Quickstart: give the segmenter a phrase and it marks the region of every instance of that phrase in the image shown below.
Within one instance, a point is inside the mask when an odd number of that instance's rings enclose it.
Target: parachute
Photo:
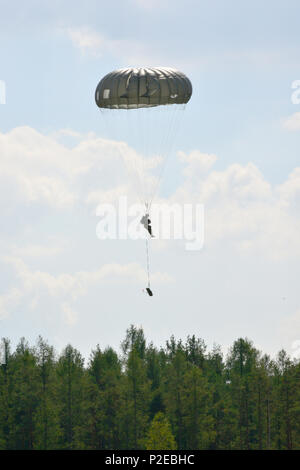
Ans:
[[[145,213],[149,215],[152,202],[157,192],[165,170],[168,157],[172,153],[172,149],[186,103],[190,100],[192,93],[192,85],[188,77],[183,73],[176,69],[164,67],[149,67],[145,68],[125,68],[113,71],[102,78],[95,91],[95,100],[104,118],[104,124],[110,137],[114,140],[126,142],[135,151],[130,153],[126,148],[123,156],[129,175],[140,201],[145,207]],[[150,287],[148,246],[147,242],[148,289]]]
[[[190,100],[192,93],[192,86],[188,77],[181,72],[171,68],[160,67],[156,68],[126,68],[113,71],[102,78],[95,91],[95,100],[97,105],[101,110],[108,136],[114,140],[127,142],[138,153],[123,156],[133,186],[141,202],[150,210],[152,201],[158,190],[166,166],[166,162],[171,153],[186,103]]]
[[[114,71],[106,75],[99,83],[96,89],[95,97],[97,106],[101,108],[118,109],[130,109],[154,107],[163,105],[182,104],[186,104],[189,100],[192,94],[192,86],[190,80],[180,71],[170,68],[127,68]]]

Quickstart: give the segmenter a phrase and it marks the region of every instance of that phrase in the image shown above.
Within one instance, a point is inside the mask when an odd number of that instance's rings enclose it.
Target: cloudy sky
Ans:
[[[87,357],[94,345],[118,347],[130,324],[143,326],[147,338],[159,346],[173,334],[178,338],[193,334],[203,338],[210,348],[214,343],[221,344],[225,351],[237,337],[249,337],[258,348],[272,355],[284,347],[292,356],[300,356],[300,302],[299,298],[300,258],[300,166],[299,161],[300,127],[300,57],[299,2],[291,0],[244,1],[232,0],[117,0],[110,2],[92,0],[10,1],[0,0],[0,204],[1,210],[0,335],[11,338],[13,345],[24,335],[32,344],[40,334],[60,351],[69,342]],[[134,139],[109,140],[103,118],[94,101],[94,92],[99,79],[115,68],[147,65],[176,67],[188,75],[193,85],[193,95],[185,110],[180,132],[170,157],[157,202],[203,204],[205,215],[205,244],[201,251],[186,251],[184,240],[154,240],[151,244],[151,267],[154,295],[151,299],[142,292],[146,281],[144,241],[140,240],[99,240],[96,235],[99,209],[105,203],[116,203],[121,195],[127,195],[133,203],[136,195],[120,159],[121,149],[129,156],[136,151]]]

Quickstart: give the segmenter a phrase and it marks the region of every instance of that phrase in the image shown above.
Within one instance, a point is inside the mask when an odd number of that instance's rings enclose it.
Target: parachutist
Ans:
[[[151,222],[150,218],[148,213],[146,213],[142,218],[140,222],[148,232],[152,238],[154,237],[152,233]]]
[[[122,115],[125,120],[124,124],[129,124],[132,131],[136,129],[136,147],[145,150],[144,154],[155,155],[153,143],[159,140],[161,124],[163,133],[175,137],[175,122],[179,123],[180,108],[185,107],[192,95],[192,85],[188,77],[183,73],[173,68],[165,67],[154,68],[142,67],[127,68],[111,71],[99,81],[95,93],[96,105],[102,110],[108,110],[107,121],[111,121],[111,126],[113,131],[117,130],[117,141],[123,140],[119,131],[118,122]],[[151,221],[149,214],[152,202],[162,177],[168,151],[164,144],[160,158],[164,160],[155,185],[150,195],[147,190],[147,176],[140,166],[140,159],[136,159],[133,154],[127,159],[127,152],[124,161],[129,168],[130,173],[133,171],[141,190],[140,198],[144,203],[143,216],[140,222],[150,235],[145,237],[148,287],[142,290],[150,296],[153,296],[150,286],[149,252],[150,238],[154,238],[152,232]],[[149,111],[154,110],[150,114],[155,122],[158,110],[165,108],[169,110],[162,121],[158,120],[153,129],[147,131]],[[129,110],[126,113],[119,110]],[[149,152],[146,151],[149,144]],[[121,151],[121,157],[125,156]],[[145,162],[147,169],[149,164]],[[176,121],[173,120],[177,114]],[[172,142],[173,138],[167,140]],[[129,123],[133,117],[131,125]],[[149,168],[152,168],[152,163]]]

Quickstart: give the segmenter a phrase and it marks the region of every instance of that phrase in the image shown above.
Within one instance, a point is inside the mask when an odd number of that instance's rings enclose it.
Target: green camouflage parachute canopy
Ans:
[[[114,71],[106,75],[99,83],[96,89],[95,98],[97,106],[101,108],[120,109],[131,109],[151,107],[162,105],[177,104],[184,104],[188,102],[192,94],[192,86],[190,80],[180,71],[170,68],[158,67],[160,68],[127,68]]]

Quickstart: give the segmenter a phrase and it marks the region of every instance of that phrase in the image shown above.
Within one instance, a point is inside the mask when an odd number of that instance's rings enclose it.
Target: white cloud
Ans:
[[[101,53],[104,48],[105,48],[107,44],[107,40],[102,36],[98,33],[86,27],[80,28],[67,28],[65,31],[71,40],[74,46],[78,48],[83,52],[87,51],[91,51],[93,53]]]
[[[197,175],[200,173],[207,172],[214,164],[217,158],[216,155],[203,153],[198,150],[194,150],[187,154],[181,151],[177,153],[180,160],[188,164],[184,171],[185,177],[189,178],[196,174]]]
[[[71,326],[75,325],[78,321],[78,316],[79,318],[78,312],[74,311],[70,305],[66,302],[65,301],[62,305],[62,310],[64,321],[67,325]]]
[[[71,41],[74,47],[80,50],[82,54],[90,54],[98,56],[107,55],[116,57],[120,57],[124,60],[131,60],[135,54],[143,56],[143,47],[141,43],[127,40],[125,39],[113,39],[106,36],[105,35],[93,30],[87,26],[81,26],[79,27],[67,27],[62,30]]]
[[[0,296],[0,317],[6,317],[9,311],[14,309],[23,299],[28,297],[30,300],[30,309],[36,309],[40,306],[40,302],[48,298],[56,301],[61,304],[61,310],[63,314],[64,321],[69,325],[77,323],[78,315],[70,304],[70,302],[76,302],[79,298],[87,295],[89,290],[105,283],[122,283],[127,282],[146,285],[147,277],[146,271],[138,263],[132,263],[124,265],[113,263],[102,265],[98,270],[88,271],[79,271],[72,274],[66,273],[62,273],[55,275],[45,271],[33,270],[20,258],[12,256],[3,256],[2,261],[13,267],[19,287],[7,290],[8,292]],[[171,283],[174,279],[168,274],[157,271],[152,274],[152,280],[157,284]]]
[[[277,187],[276,190],[278,192],[278,196],[283,207],[287,209],[296,209],[299,214],[300,204],[300,168],[295,168],[291,173],[286,181]]]
[[[127,144],[98,138],[91,134],[83,137],[73,148],[69,148],[58,142],[56,137],[44,135],[27,126],[16,128],[5,134],[0,134],[1,193],[1,201],[9,200],[10,204],[17,203],[38,203],[61,209],[69,208],[77,201],[83,199],[90,200],[88,193],[94,194],[102,185],[102,191],[109,188],[124,179],[125,166],[120,165],[122,159],[135,158],[142,167],[141,159]],[[118,172],[112,169],[118,167]],[[68,130],[68,135],[72,131]]]
[[[19,258],[29,257],[33,258],[38,257],[42,257],[46,256],[47,257],[56,255],[63,252],[63,248],[62,244],[58,240],[57,244],[40,245],[38,244],[31,244],[23,246],[17,246],[15,245],[10,248],[11,254],[15,257],[21,257]]]
[[[146,194],[151,193],[150,188],[156,185],[156,179],[150,172],[161,163],[160,157],[144,158],[140,155],[126,143],[100,138],[91,133],[82,135],[70,129],[64,129],[50,136],[44,135],[29,127],[17,127],[7,133],[0,134],[0,155],[1,173],[0,200],[5,201],[5,207],[23,204],[37,204],[51,208],[69,211],[76,203],[85,203],[96,206],[97,204],[110,201],[123,193],[130,197],[141,198]],[[67,136],[76,137],[76,143],[71,149],[59,141],[60,136]]]
[[[101,204],[105,203],[109,203],[111,204],[116,203],[116,202],[121,196],[128,195],[131,189],[129,185],[122,185],[113,189],[107,190],[101,190],[101,189],[89,192],[89,193],[86,198],[86,202],[89,204],[93,204],[93,205],[101,203]]]
[[[55,139],[58,139],[63,136],[64,137],[70,137],[75,139],[84,138],[85,136],[83,133],[81,133],[69,128],[64,128],[57,131],[56,131],[51,134],[51,137]],[[94,134],[92,133],[88,133],[86,136],[87,137],[94,136]]]
[[[237,164],[233,164],[223,171],[211,171],[205,175],[202,171],[205,167],[206,161],[210,167],[216,159],[196,152],[186,156],[179,155],[188,163],[185,172],[186,180],[171,198],[173,202],[187,202],[191,201],[203,203],[205,207],[205,245],[207,246],[225,241],[230,242],[240,254],[249,255],[256,254],[270,259],[277,259],[296,256],[300,255],[300,248],[299,237],[300,225],[299,212],[290,210],[297,199],[299,205],[299,181],[300,169],[295,169],[288,179],[283,184],[272,187],[270,183],[266,181],[261,173],[252,162],[244,166]]]
[[[158,163],[154,157],[147,166],[143,159],[124,142],[117,142],[99,138],[92,134],[84,135],[72,149],[68,148],[60,143],[52,136],[46,136],[28,127],[19,127],[5,134],[0,134],[0,156],[3,182],[1,200],[5,201],[8,194],[8,188],[15,188],[9,195],[14,200],[8,200],[6,207],[14,205],[21,207],[24,201],[30,204],[38,203],[57,209],[69,211],[70,206],[85,203],[95,208],[98,204],[116,201],[121,195],[127,195],[132,202],[137,193],[138,184],[132,184],[136,178],[129,179],[126,165],[119,165],[123,161],[128,163],[134,161],[137,174],[144,174],[138,182],[150,180],[150,169]],[[224,240],[231,240],[238,250],[243,253],[257,251],[268,257],[286,257],[297,255],[300,249],[299,242],[300,168],[296,168],[282,184],[273,187],[252,162],[246,165],[232,164],[222,171],[213,170],[216,159],[215,155],[194,150],[188,154],[179,151],[178,158],[186,164],[183,170],[184,181],[170,198],[168,202],[198,202],[205,205],[205,244],[218,243]],[[68,134],[78,135],[68,128]]]
[[[144,42],[140,40],[116,39],[111,38],[99,32],[94,30],[87,26],[81,26],[79,27],[66,27],[61,30],[71,41],[74,47],[80,50],[82,54],[89,54],[101,57],[105,55],[118,59],[119,62],[126,66],[138,66],[146,66],[155,65],[157,66],[163,62],[159,48],[155,49],[152,41],[151,48]]]
[[[5,294],[0,295],[0,319],[4,319],[5,317],[9,316],[10,312],[14,310],[14,309],[19,303],[22,298],[23,294],[21,289],[14,288],[10,288]]]
[[[233,164],[221,171],[215,171],[216,156],[195,150],[188,154],[181,152],[178,156],[185,166],[183,170],[183,182],[169,199],[160,199],[162,203],[200,202],[205,206],[205,248],[209,250],[224,246],[230,251],[233,263],[235,257],[247,259],[262,258],[266,264],[270,261],[296,259],[300,254],[299,234],[300,230],[299,210],[300,196],[300,168],[296,168],[281,185],[271,185],[252,162],[245,165]],[[135,194],[124,167],[120,166],[121,159],[140,158],[125,142],[114,142],[91,135],[81,136],[75,146],[70,149],[56,141],[56,137],[43,135],[28,127],[20,127],[0,136],[0,156],[4,179],[15,190],[10,201],[6,205],[10,210],[14,205],[17,213],[21,213],[24,201],[32,207],[36,202],[44,205],[40,214],[42,226],[50,210],[53,218],[63,209],[70,217],[72,207],[77,217],[81,217],[82,206],[97,208],[98,203],[115,203],[120,196],[127,195],[133,203]],[[9,255],[5,259],[13,271],[13,289],[9,283],[0,298],[0,315],[5,318],[22,303],[31,311],[39,311],[41,306],[53,301],[61,313],[62,321],[69,326],[80,323],[81,302],[87,301],[89,294],[102,286],[123,286],[129,283],[146,285],[147,277],[145,269],[135,262],[115,263],[106,260],[116,259],[113,251],[98,269],[87,268],[78,272],[64,251],[65,245],[57,239],[49,239],[49,232],[46,241],[24,241],[22,230],[13,242],[5,241]],[[152,283],[171,283],[174,279],[157,267],[151,275]],[[165,257],[172,253],[175,244],[157,242],[153,250]],[[52,272],[51,257],[55,257],[56,272]],[[1,187],[2,201],[7,196]],[[73,135],[73,130],[68,130],[69,135]],[[65,266],[71,266],[67,273]],[[146,164],[143,171],[148,171]],[[80,232],[77,242],[80,243]],[[8,225],[2,220],[3,226]]]
[[[289,117],[284,120],[283,123],[284,128],[288,129],[286,130],[295,131],[300,130],[300,112],[296,112]]]
[[[0,151],[2,190],[3,194],[2,199],[5,200],[7,196],[23,202],[44,202],[54,207],[66,207],[72,205],[75,199],[75,195],[71,189],[73,173],[71,152],[67,148],[63,147],[50,138],[39,133],[33,129],[27,126],[16,128],[5,134],[0,134]],[[7,194],[8,190],[6,189],[8,184],[17,189],[14,193]]]
[[[19,312],[21,305],[25,316],[35,315],[36,325],[51,324],[56,326],[58,312],[61,328],[74,326],[72,332],[83,327],[83,312],[94,316],[93,307],[100,291],[104,304],[115,311],[122,311],[122,301],[114,292],[121,292],[141,305],[128,307],[129,317],[135,319],[144,305],[139,289],[147,283],[147,271],[136,260],[146,263],[143,244],[129,245],[123,250],[118,243],[97,245],[95,233],[85,232],[85,223],[92,221],[91,230],[95,230],[98,221],[94,215],[98,204],[117,202],[120,196],[127,195],[130,202],[138,202],[122,160],[137,158],[137,165],[148,175],[151,170],[141,161],[141,157],[125,143],[99,138],[93,134],[80,135],[71,129],[58,131],[57,135],[44,135],[28,127],[21,127],[0,135],[0,156],[2,172],[0,195],[5,211],[2,216],[2,228],[14,227],[14,222],[10,217],[15,214],[20,218],[19,228],[13,239],[3,229],[1,235],[7,256],[2,274],[2,293],[0,297],[0,316],[7,319],[11,312]],[[185,255],[184,248],[179,252],[177,242],[157,241],[151,247],[150,271],[155,295],[151,302],[163,302],[170,295],[163,308],[170,309],[168,315],[179,314],[181,298],[184,306],[190,301],[192,311],[197,301],[191,292],[199,278],[211,291],[211,295],[207,294],[206,301],[209,305],[215,289],[222,290],[223,277],[216,272],[209,286],[206,277],[217,253],[224,257],[220,264],[229,264],[234,272],[238,263],[251,263],[259,259],[265,270],[271,273],[274,265],[295,263],[300,255],[299,235],[300,231],[299,209],[300,199],[300,168],[296,168],[281,185],[271,185],[253,163],[230,165],[223,170],[216,170],[217,156],[196,150],[189,153],[179,153],[178,157],[183,165],[182,182],[169,198],[153,201],[164,203],[203,202],[205,210],[205,240],[203,252]],[[35,208],[33,226],[21,217],[25,202],[27,208]],[[75,145],[69,148],[58,141],[59,135],[67,135],[76,139]],[[72,239],[66,228],[60,229],[63,217],[72,224]],[[95,268],[95,249],[99,251],[99,267]],[[164,285],[160,296],[155,294],[158,284]],[[180,289],[175,289],[174,280],[180,280]],[[63,243],[56,232],[71,243]],[[179,305],[171,304],[173,298],[179,299]],[[292,268],[289,274],[292,280],[296,275]],[[234,281],[229,289],[236,289]],[[193,319],[198,314],[193,310]]]

